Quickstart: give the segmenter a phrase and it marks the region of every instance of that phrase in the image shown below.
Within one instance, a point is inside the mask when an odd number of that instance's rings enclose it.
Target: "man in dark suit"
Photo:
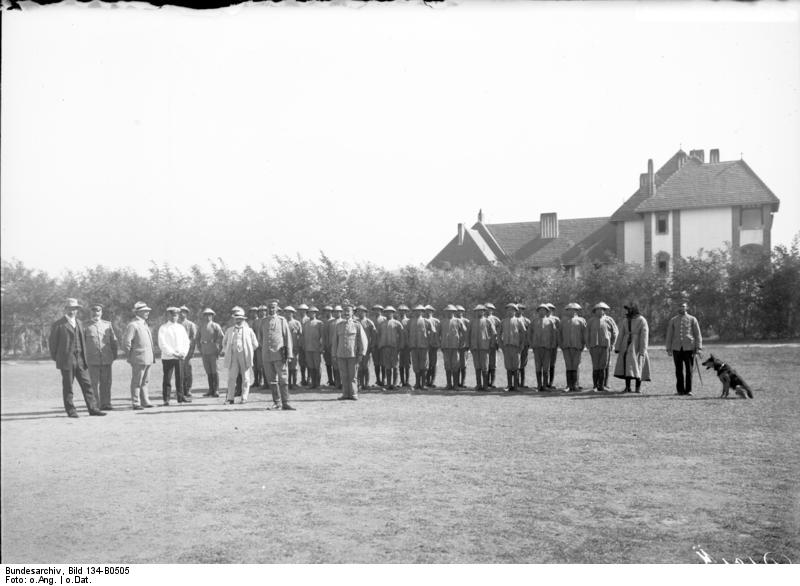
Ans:
[[[62,375],[62,390],[64,406],[69,417],[74,418],[79,417],[73,402],[73,394],[72,390],[73,380],[77,379],[84,397],[90,416],[103,416],[107,414],[98,408],[93,395],[86,356],[86,344],[84,335],[83,326],[77,318],[77,314],[80,307],[76,299],[68,298],[64,310],[66,315],[52,324],[49,340],[49,348],[51,356]]]

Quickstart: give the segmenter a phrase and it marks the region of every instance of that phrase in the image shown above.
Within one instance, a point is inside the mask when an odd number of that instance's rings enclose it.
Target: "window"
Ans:
[[[741,218],[740,225],[742,229],[759,229],[763,227],[762,208],[758,207],[759,208],[746,208],[741,210]]]
[[[669,229],[669,222],[668,220],[669,216],[668,212],[661,212],[656,215],[656,234],[667,234]]]
[[[670,257],[668,253],[661,251],[656,256],[656,265],[657,269],[660,274],[667,274],[669,271],[669,261]]]

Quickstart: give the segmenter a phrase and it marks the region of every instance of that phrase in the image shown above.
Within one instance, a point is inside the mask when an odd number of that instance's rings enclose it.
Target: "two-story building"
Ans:
[[[571,270],[587,261],[600,265],[615,260],[657,267],[661,271],[670,271],[673,258],[695,256],[730,244],[734,249],[751,250],[771,248],[772,215],[779,209],[779,200],[743,160],[720,161],[718,149],[712,149],[706,163],[703,150],[679,151],[656,171],[650,159],[647,172],[640,175],[638,189],[609,217],[570,219],[559,219],[555,213],[541,213],[539,221],[495,224],[484,224],[482,211],[478,215],[478,221],[470,228],[459,222],[456,235],[428,264],[432,267],[447,267],[470,264],[520,264],[531,268],[558,267]]]

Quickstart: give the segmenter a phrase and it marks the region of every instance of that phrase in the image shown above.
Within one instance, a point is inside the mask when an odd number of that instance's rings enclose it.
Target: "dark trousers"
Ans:
[[[193,381],[192,372],[192,366],[190,360],[192,359],[186,358],[183,364],[183,371],[182,376],[184,394],[190,395]]]
[[[92,391],[89,373],[87,368],[80,364],[80,360],[74,358],[71,368],[67,369],[61,369],[62,381],[62,393],[65,410],[68,414],[76,411],[73,401],[73,394],[72,390],[73,382],[76,378],[80,387],[89,412],[98,410]]]
[[[183,375],[183,361],[179,359],[172,359],[166,360],[162,359],[163,373],[162,396],[164,403],[169,403],[171,394],[171,380],[174,371],[176,393],[178,402],[184,402]]]
[[[675,367],[676,385],[677,394],[686,394],[692,391],[692,370],[694,359],[694,352],[690,350],[675,350],[672,354]]]

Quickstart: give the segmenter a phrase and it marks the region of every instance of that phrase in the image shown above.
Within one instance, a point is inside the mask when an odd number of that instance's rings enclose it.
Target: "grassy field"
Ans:
[[[67,419],[61,403],[59,375],[52,362],[2,363],[2,562],[239,563],[393,562],[430,563],[698,563],[697,546],[716,558],[755,557],[774,550],[800,561],[799,346],[710,348],[758,389],[755,400],[718,399],[720,384],[707,370],[693,397],[674,397],[672,363],[663,350],[651,350],[654,383],[645,383],[643,395],[445,392],[367,391],[358,402],[339,402],[333,389],[295,392],[296,412],[267,412],[268,392],[255,390],[248,405],[224,406],[216,399],[196,399],[193,404],[133,412],[128,397],[129,366],[120,360],[114,366],[113,411],[105,418],[88,417],[78,391],[79,419]],[[155,366],[150,395],[160,405],[160,368]],[[195,364],[195,395],[207,388],[200,362]],[[583,354],[582,384],[591,381],[587,352]],[[556,383],[564,385],[563,362],[559,359]]]

